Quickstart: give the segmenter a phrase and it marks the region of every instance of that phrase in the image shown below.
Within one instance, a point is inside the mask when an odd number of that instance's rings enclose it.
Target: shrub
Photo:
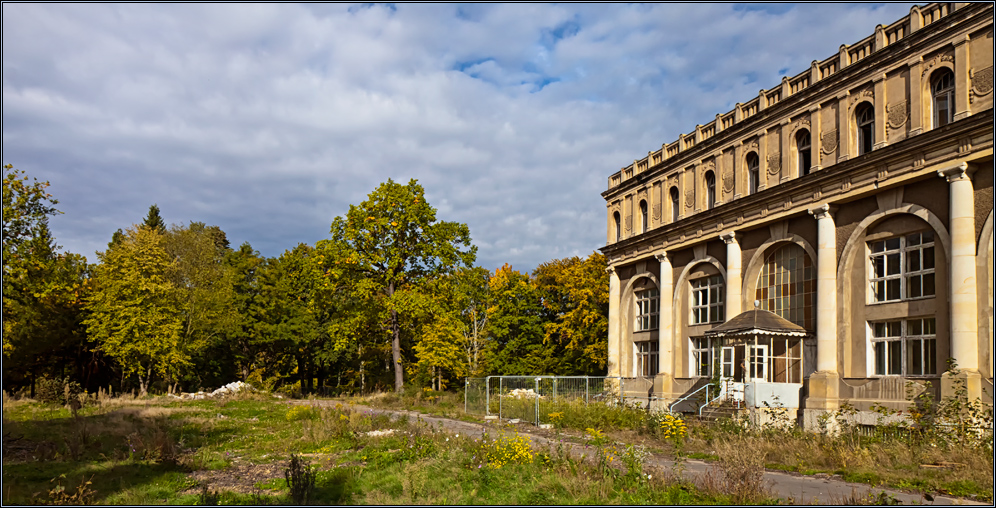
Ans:
[[[311,406],[303,405],[294,405],[289,408],[285,416],[287,421],[309,420],[316,418],[316,413]]]
[[[311,466],[302,460],[296,455],[292,454],[290,462],[288,466],[285,470],[285,477],[290,493],[291,500],[294,505],[307,505],[311,501],[315,487],[316,472]]]
[[[63,405],[68,404],[72,401],[78,399],[79,394],[83,392],[82,388],[78,382],[59,378],[51,379],[47,377],[42,377],[36,381],[36,392],[35,399],[42,402]]]

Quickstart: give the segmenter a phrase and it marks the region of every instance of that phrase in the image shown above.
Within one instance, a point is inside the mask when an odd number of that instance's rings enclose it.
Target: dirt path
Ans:
[[[765,484],[773,495],[793,504],[835,504],[851,499],[877,499],[883,494],[905,505],[915,504],[930,505],[991,505],[986,503],[936,494],[931,502],[922,495],[857,483],[845,482],[839,476],[822,474],[810,476],[774,470],[766,470],[764,474]],[[354,410],[369,411],[376,414],[407,415],[412,419],[417,418],[433,426],[448,432],[479,437],[486,431],[491,433],[506,432],[497,424],[472,423],[429,415],[407,410],[389,410],[352,404]],[[530,424],[516,424],[513,431],[530,437],[539,449],[549,449],[563,443],[566,450],[578,457],[584,454],[592,456],[591,450],[586,450],[585,445],[550,437]],[[717,466],[710,462],[686,458],[683,469],[686,477],[699,477],[710,473],[719,474]],[[653,454],[645,460],[651,467],[673,470],[676,463],[660,455]],[[340,402],[328,400],[316,401],[298,401],[307,404],[332,405]]]

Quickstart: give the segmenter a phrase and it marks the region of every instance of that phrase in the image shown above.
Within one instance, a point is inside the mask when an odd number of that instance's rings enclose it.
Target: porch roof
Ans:
[[[706,332],[705,335],[714,337],[750,335],[757,334],[794,336],[802,337],[810,335],[805,328],[789,321],[769,311],[754,309],[742,313]]]

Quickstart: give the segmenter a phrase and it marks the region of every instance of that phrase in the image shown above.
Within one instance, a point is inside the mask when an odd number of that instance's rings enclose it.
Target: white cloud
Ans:
[[[491,269],[508,262],[525,271],[553,258],[590,253],[604,243],[604,191],[608,175],[668,141],[778,83],[783,69],[791,76],[808,68],[810,60],[830,57],[841,43],[853,43],[908,12],[908,5],[774,4],[753,10],[729,4],[604,5],[600,4],[413,4],[358,6],[335,4],[3,4],[3,161],[48,181],[65,214],[52,219],[53,232],[66,249],[87,255],[106,246],[113,231],[142,220],[150,204],[158,203],[167,222],[202,221],[222,227],[234,245],[246,240],[267,255],[327,237],[330,222],[385,180],[419,178],[442,219],[467,223],[479,248],[479,263]]]

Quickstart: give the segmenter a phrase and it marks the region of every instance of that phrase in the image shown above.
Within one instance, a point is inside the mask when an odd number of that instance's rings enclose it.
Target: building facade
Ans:
[[[608,177],[606,253],[610,271],[609,376],[646,378],[655,397],[673,402],[716,377],[750,385],[759,404],[769,397],[801,410],[800,416],[811,426],[816,416],[846,400],[865,412],[876,404],[904,410],[912,392],[930,389],[938,397],[951,393],[956,383],[965,383],[970,396],[993,401],[993,4],[934,3],[910,8],[910,14],[829,57],[701,126]],[[760,319],[769,326],[726,333],[719,327],[743,313],[766,310],[781,320],[760,311],[740,319],[739,324]],[[949,358],[959,369],[949,373]]]

